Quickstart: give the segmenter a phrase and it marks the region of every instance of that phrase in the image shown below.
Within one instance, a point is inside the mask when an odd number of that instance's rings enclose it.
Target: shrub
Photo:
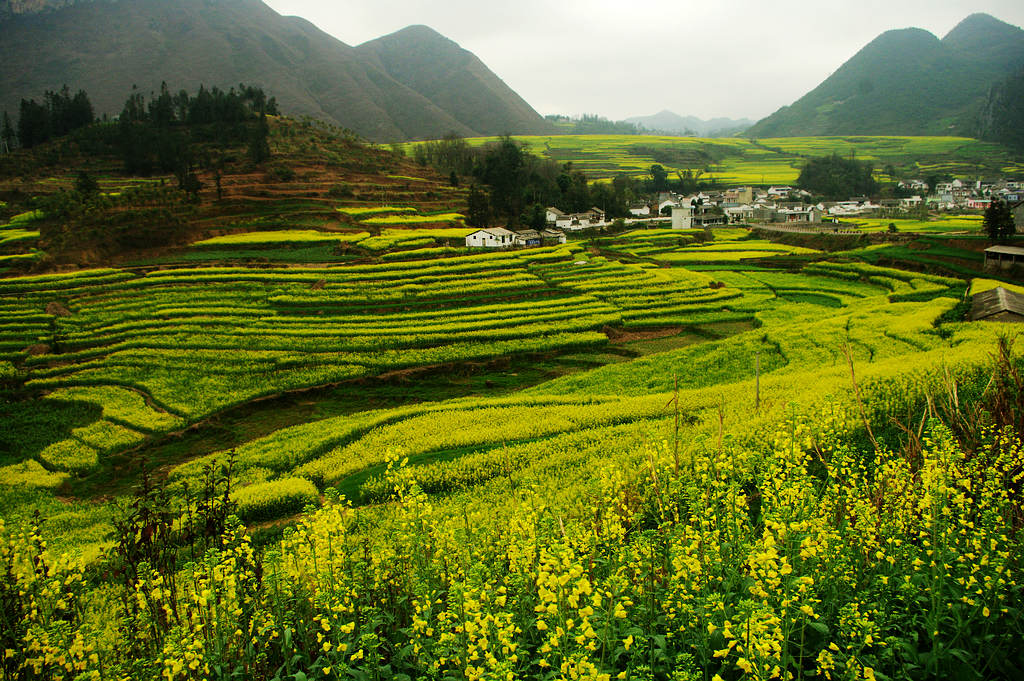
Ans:
[[[307,504],[316,503],[319,499],[319,493],[313,483],[304,478],[294,477],[250,485],[237,490],[233,495],[239,517],[246,521],[271,520],[300,513]]]
[[[353,189],[348,185],[343,183],[339,183],[330,188],[327,193],[328,197],[333,198],[347,198],[353,196]]]
[[[275,183],[279,183],[290,182],[294,180],[296,176],[294,169],[287,166],[280,165],[276,165],[268,169],[267,174],[268,181]]]

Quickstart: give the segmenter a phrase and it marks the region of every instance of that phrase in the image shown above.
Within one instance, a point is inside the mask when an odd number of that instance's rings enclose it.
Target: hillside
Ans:
[[[200,122],[173,125],[199,158],[202,187],[188,200],[170,175],[127,176],[109,135],[128,126],[103,122],[0,158],[0,650],[0,679],[113,681],[474,679],[678,681],[799,678],[1009,681],[1024,664],[1022,437],[1024,362],[1002,324],[962,321],[967,290],[989,290],[1003,282],[975,279],[985,245],[979,216],[923,220],[873,220],[856,234],[793,235],[777,240],[745,227],[611,230],[521,249],[464,249],[469,188],[393,152],[307,120],[257,116],[245,123],[268,136],[269,161],[248,154],[245,130],[221,140]],[[46,260],[57,233],[81,231],[53,209],[86,201],[86,218],[140,232],[136,199],[156,196],[161,229],[180,207],[190,220],[178,243],[90,260]],[[995,144],[947,138],[771,139],[777,154],[849,149],[954,163],[969,156],[1001,160]],[[552,153],[586,152],[615,164],[638,141],[659,155],[681,146],[691,159],[770,150],[766,140],[529,137]],[[83,172],[99,185],[81,190]]]
[[[83,171],[96,181],[103,200],[96,200],[94,220],[83,216],[61,220],[32,219],[30,226],[12,218],[10,226],[23,228],[16,241],[0,234],[0,274],[9,268],[41,270],[64,265],[102,265],[159,258],[173,262],[305,260],[321,262],[343,262],[374,254],[372,249],[349,248],[382,228],[378,225],[364,224],[346,211],[348,206],[380,206],[384,200],[402,206],[419,228],[448,228],[453,220],[452,212],[463,210],[466,190],[456,188],[433,172],[389,151],[361,143],[314,122],[272,117],[269,123],[270,161],[256,165],[250,161],[244,142],[222,145],[194,141],[193,154],[223,159],[216,168],[208,164],[195,169],[200,185],[194,205],[177,198],[178,181],[171,172],[145,177],[127,175],[116,147],[105,144],[110,124],[96,124],[73,135],[0,158],[0,226],[19,213],[28,221],[36,201],[47,201],[75,187],[78,174]],[[201,252],[181,251],[188,243],[252,230],[275,233],[253,248],[229,238],[225,247],[203,248]],[[168,193],[151,238],[130,238],[145,231],[144,220],[152,205],[143,192],[158,190]],[[299,235],[301,251],[288,251],[297,242],[280,230]]]
[[[531,130],[537,133],[551,132],[552,128],[520,97],[491,72],[482,61],[470,52],[426,26],[413,26],[358,46],[357,53],[368,63],[379,68],[398,82],[423,96],[440,109],[448,113],[467,128],[507,132],[514,130]]]
[[[994,86],[989,93],[979,117],[977,134],[979,138],[1000,143],[1024,153],[1024,68],[1006,80]]]
[[[783,108],[750,128],[746,134],[751,137],[784,137],[814,135],[922,135],[973,134],[982,102],[990,87],[1024,64],[1024,31],[985,14],[975,14],[964,20],[942,40],[925,30],[913,28],[889,31],[876,38],[820,85],[792,105]]]
[[[416,31],[419,44],[405,44],[406,50],[387,53],[387,69],[370,48],[355,50],[300,18],[281,16],[258,0],[225,0],[214,4],[200,0],[132,0],[78,3],[62,8],[40,3],[38,8],[52,11],[19,13],[18,2],[0,12],[4,37],[0,44],[0,109],[16,114],[21,98],[40,98],[45,90],[57,90],[64,84],[87,91],[99,113],[118,114],[133,85],[148,93],[166,80],[172,91],[217,86],[227,89],[241,82],[255,84],[276,95],[283,110],[290,115],[308,115],[345,127],[375,141],[439,137],[451,131],[466,135],[543,131],[544,120],[474,57],[433,32]],[[445,60],[443,70],[416,60],[435,56],[442,52],[463,57]],[[432,69],[439,73],[436,79],[404,77]],[[454,89],[460,92],[462,102],[472,103],[451,110]]]
[[[794,184],[808,158],[835,153],[873,162],[880,169],[891,164],[899,177],[916,177],[936,173],[948,174],[952,177],[975,178],[979,172],[988,177],[1024,178],[1024,164],[1014,160],[1013,153],[1003,145],[962,137],[907,137],[885,136],[804,137],[762,138],[755,140],[740,138],[703,138],[649,135],[570,135],[516,136],[531,153],[563,163],[570,162],[593,179],[610,179],[621,173],[647,177],[653,164],[660,164],[673,174],[677,171],[700,171],[703,180],[728,184]],[[495,138],[471,138],[466,141],[473,146],[492,142]],[[411,152],[418,142],[407,145]]]
[[[583,679],[739,679],[745,667],[786,676],[897,679],[959,678],[1012,680],[1021,663],[1020,433],[1019,358],[990,359],[1001,326],[952,322],[966,282],[847,261],[801,248],[787,270],[746,265],[785,257],[785,250],[729,229],[707,244],[671,230],[644,230],[620,238],[635,251],[697,255],[659,268],[596,255],[588,244],[366,264],[118,268],[1,279],[0,376],[13,398],[0,404],[0,540],[6,551],[9,618],[0,632],[43,642],[9,649],[4,671],[41,669],[33,678],[59,678],[65,663],[97,680],[227,678],[226,668],[252,679],[416,678],[547,679],[547,669],[572,664]]]

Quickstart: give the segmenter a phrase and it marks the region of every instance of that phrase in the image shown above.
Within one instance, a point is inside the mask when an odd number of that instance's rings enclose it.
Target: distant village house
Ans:
[[[573,231],[578,231],[593,228],[603,228],[606,224],[604,211],[596,207],[582,213],[567,214],[554,207],[549,207],[546,211],[548,225],[554,225],[557,229]]]
[[[567,238],[564,232],[556,229],[545,229],[541,231],[529,229],[514,231],[499,227],[477,230],[466,237],[466,248],[482,248],[499,249],[540,247],[545,244],[563,244],[567,242]]]
[[[516,237],[515,232],[499,227],[478,230],[466,236],[466,248],[492,248],[496,249],[509,248],[515,245],[515,239]]]

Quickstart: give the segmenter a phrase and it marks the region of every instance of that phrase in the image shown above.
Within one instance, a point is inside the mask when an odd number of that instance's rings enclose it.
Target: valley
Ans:
[[[464,192],[407,159],[281,119],[271,129],[274,168],[294,168],[294,180],[268,185],[243,164],[225,169],[219,201],[207,174],[188,243],[127,253],[103,267],[55,269],[0,278],[4,403],[0,484],[8,565],[18,571],[40,553],[29,537],[43,536],[61,586],[25,576],[40,613],[27,630],[43,641],[20,657],[29,665],[192,678],[226,655],[253,674],[327,679],[343,670],[413,675],[426,668],[484,678],[501,669],[532,678],[557,663],[584,675],[666,673],[669,668],[743,670],[745,665],[821,666],[829,658],[861,670],[906,665],[843,624],[847,608],[888,606],[864,625],[883,641],[902,634],[921,600],[942,592],[970,628],[1016,606],[1019,591],[1011,583],[1015,540],[1005,533],[1021,501],[1007,479],[1020,471],[1019,451],[968,415],[1019,362],[998,325],[962,321],[969,280],[982,277],[980,220],[900,220],[903,242],[872,241],[872,225],[862,221],[842,245],[826,235],[788,244],[748,228],[644,229],[574,235],[566,244],[490,252],[465,248]],[[119,607],[85,574],[127,549],[151,556],[125,578],[150,595],[126,612],[152,634],[134,644],[104,630],[106,613]],[[744,639],[721,631],[768,617],[813,634],[794,653],[771,647],[787,635],[771,627]],[[958,475],[994,490],[971,536],[950,533],[975,512],[977,500],[948,486]],[[986,578],[990,590],[971,606],[938,561]],[[150,508],[168,518],[161,544],[123,535]],[[73,175],[42,166],[24,187],[39,191],[71,186]],[[93,164],[102,190],[126,188],[137,180]],[[941,560],[913,542],[920,532],[945,532]],[[801,610],[777,602],[767,586],[777,581],[800,594]],[[46,234],[45,217],[22,211],[12,225]],[[1000,458],[978,469],[972,442],[997,449]],[[912,510],[939,503],[950,513],[931,520]],[[907,466],[917,466],[922,483],[901,484]],[[213,546],[195,523],[226,533]],[[88,637],[80,658],[66,657],[77,637]],[[1009,655],[988,662],[993,674],[1014,659]],[[902,573],[908,586],[889,592],[890,579]],[[53,617],[71,617],[72,627],[54,628]],[[960,562],[980,550],[987,564]],[[570,619],[581,633],[564,639]]]
[[[738,137],[558,133],[611,123],[597,116],[543,118],[468,51],[420,24],[350,48],[300,17],[282,17],[258,0],[0,1],[1,62],[0,108],[23,96],[18,122],[0,126],[0,394],[0,681],[463,680],[653,681],[1018,679],[1024,663],[1024,361],[1019,330],[1024,318],[1024,157],[1001,137],[981,141],[967,125],[982,94],[1014,59],[1015,32],[976,14],[943,39],[914,30],[884,35],[823,88]],[[909,128],[882,111],[915,96],[864,87],[845,113],[831,88],[905,38],[978,79],[941,111],[914,109]],[[80,75],[68,89],[48,84],[74,48]],[[860,106],[886,125],[861,129],[847,119]],[[1004,93],[991,90],[993,129],[1005,124]],[[720,118],[706,124],[712,133],[751,122]],[[643,121],[692,125],[667,111]],[[188,71],[211,85],[172,82]],[[979,25],[1002,40],[978,41]]]

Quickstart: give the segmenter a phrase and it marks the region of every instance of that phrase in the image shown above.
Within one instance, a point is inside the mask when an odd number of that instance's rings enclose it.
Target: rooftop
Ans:
[[[1024,295],[1019,294],[1002,287],[997,288],[977,294],[972,298],[971,321],[982,320],[1000,314],[1008,312],[1024,317]]]
[[[1024,248],[1011,246],[997,245],[985,249],[986,254],[991,253],[995,254],[1021,256],[1024,257]]]

